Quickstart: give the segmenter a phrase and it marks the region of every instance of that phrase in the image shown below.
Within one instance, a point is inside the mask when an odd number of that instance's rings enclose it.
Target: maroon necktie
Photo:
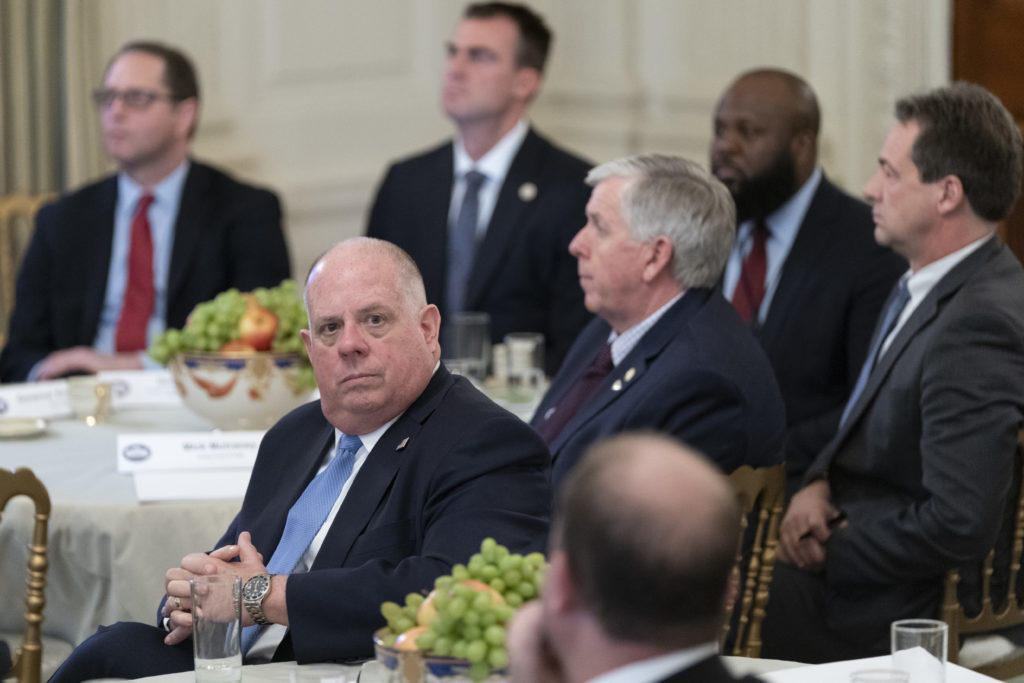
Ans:
[[[116,332],[116,351],[135,351],[144,350],[147,345],[147,327],[154,308],[155,296],[153,277],[153,247],[148,214],[148,209],[154,199],[152,195],[146,194],[139,199],[131,227],[130,249],[128,263],[128,278],[123,298],[122,309]]]
[[[557,404],[546,420],[538,428],[538,432],[549,446],[553,443],[568,422],[586,402],[600,383],[610,373],[614,366],[611,355],[611,343],[604,345],[591,363]]]
[[[732,302],[742,319],[747,322],[757,319],[757,314],[765,293],[766,261],[766,242],[769,232],[767,227],[762,220],[758,220],[752,227],[752,246],[742,265],[742,270],[732,298]]]

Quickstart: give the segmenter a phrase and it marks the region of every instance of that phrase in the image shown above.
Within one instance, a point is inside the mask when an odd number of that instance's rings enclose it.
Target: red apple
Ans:
[[[220,351],[227,354],[243,354],[255,352],[256,350],[252,345],[238,340],[226,342],[221,348]]]
[[[253,296],[247,294],[248,300],[247,309],[240,319],[238,341],[249,345],[257,351],[264,351],[269,350],[278,326],[278,318],[268,309],[260,305]]]

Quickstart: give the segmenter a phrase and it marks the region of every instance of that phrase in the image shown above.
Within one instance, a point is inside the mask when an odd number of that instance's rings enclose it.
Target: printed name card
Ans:
[[[67,384],[66,380],[54,380],[41,382],[0,385],[0,417],[15,417],[48,418],[65,417],[71,415],[71,409],[68,397]]]
[[[112,405],[114,409],[157,406],[181,406],[181,399],[175,387],[171,373],[165,369],[156,369],[152,370],[118,371],[106,371],[98,373],[98,380],[111,383]]]
[[[260,442],[265,431],[235,431],[224,433],[209,432],[120,434],[117,438],[118,472],[133,474],[137,495],[140,501],[159,500],[231,499],[243,497]]]

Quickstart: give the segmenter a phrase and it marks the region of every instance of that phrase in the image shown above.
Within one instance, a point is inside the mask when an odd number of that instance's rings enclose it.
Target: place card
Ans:
[[[98,380],[111,383],[112,405],[114,409],[123,409],[137,407],[170,406],[181,406],[181,399],[176,389],[170,371],[165,369],[153,369],[151,370],[105,371],[98,373]]]
[[[10,417],[53,418],[70,416],[72,412],[69,402],[66,379],[39,382],[8,384],[0,385],[0,417]]]
[[[243,497],[264,431],[233,431],[228,433],[207,432],[119,434],[117,438],[118,472],[133,474],[138,500],[185,500],[239,498]]]

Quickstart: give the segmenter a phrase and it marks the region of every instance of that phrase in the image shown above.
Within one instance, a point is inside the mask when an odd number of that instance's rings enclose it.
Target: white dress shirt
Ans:
[[[470,157],[460,139],[453,140],[454,160],[454,178],[449,215],[449,223],[454,224],[458,217],[466,187],[465,174],[471,170],[476,170],[484,174],[487,179],[480,187],[478,195],[478,205],[477,242],[482,241],[490,221],[502,186],[508,171],[528,132],[528,126],[524,120],[520,120],[506,135],[478,160],[474,162]]]

